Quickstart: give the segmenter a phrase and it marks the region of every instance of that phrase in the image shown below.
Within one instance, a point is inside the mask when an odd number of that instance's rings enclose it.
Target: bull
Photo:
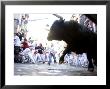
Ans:
[[[54,15],[61,19],[54,21],[54,22],[51,27],[50,30],[49,34],[48,32],[48,37],[46,38],[50,41],[54,40],[58,40],[60,41],[62,40],[66,42],[67,44],[67,46],[63,52],[62,56],[60,58],[59,63],[63,63],[64,61],[64,57],[67,53],[72,52],[76,52],[78,54],[87,53],[87,58],[89,63],[88,64],[88,71],[89,71],[93,72],[94,70],[94,65],[97,65],[97,33],[95,33],[90,30],[88,30],[90,29],[74,21],[65,21],[62,17],[55,14]]]

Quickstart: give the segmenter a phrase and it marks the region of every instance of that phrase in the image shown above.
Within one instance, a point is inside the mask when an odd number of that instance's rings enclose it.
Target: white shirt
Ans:
[[[54,48],[55,47],[52,47],[48,49],[50,53],[54,53],[53,54],[55,53]]]
[[[21,44],[21,42],[18,36],[14,36],[14,45],[16,46],[20,46]]]

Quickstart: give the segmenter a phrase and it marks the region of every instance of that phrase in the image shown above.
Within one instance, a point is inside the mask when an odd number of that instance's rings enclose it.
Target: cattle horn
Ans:
[[[63,17],[57,14],[52,14],[55,16],[59,18],[61,19],[59,20],[63,20]]]

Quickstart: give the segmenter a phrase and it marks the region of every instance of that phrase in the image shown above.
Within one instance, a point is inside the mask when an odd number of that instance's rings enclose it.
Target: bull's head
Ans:
[[[56,14],[52,14],[59,18],[61,19],[55,21],[52,25],[50,29],[50,31],[48,35],[47,39],[51,41],[52,40],[62,40],[64,27],[64,19],[60,16]]]

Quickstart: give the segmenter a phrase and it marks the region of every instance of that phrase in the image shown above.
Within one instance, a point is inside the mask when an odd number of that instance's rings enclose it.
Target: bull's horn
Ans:
[[[63,20],[63,17],[57,14],[52,14],[55,16],[59,18],[61,19],[59,20]]]

